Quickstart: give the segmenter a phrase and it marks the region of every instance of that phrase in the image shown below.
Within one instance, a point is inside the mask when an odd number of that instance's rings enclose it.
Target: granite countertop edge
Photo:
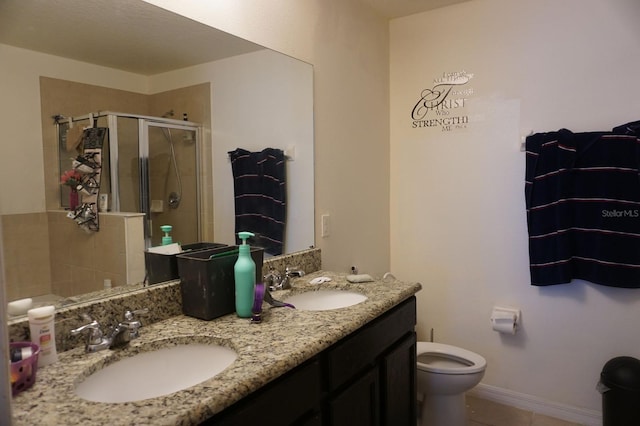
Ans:
[[[274,292],[273,297],[281,300],[294,293],[322,289],[347,289],[361,292],[368,297],[365,302],[345,308],[326,311],[304,311],[263,305],[263,323],[257,324],[231,314],[207,322],[181,314],[142,328],[140,338],[131,342],[127,348],[86,354],[82,347],[61,353],[57,363],[39,368],[35,385],[14,398],[12,404],[14,425],[47,424],[87,425],[96,424],[125,425],[194,425],[204,421],[311,358],[338,341],[413,295],[421,289],[421,284],[392,280],[377,280],[366,283],[348,283],[345,274],[319,271],[293,280],[293,289]],[[76,383],[100,368],[130,354],[190,342],[206,343],[210,342],[230,347],[237,352],[238,358],[227,368],[216,376],[190,388],[164,396],[139,401],[116,404],[89,402],[75,395],[74,390]],[[332,281],[319,285],[309,284],[310,279],[320,276],[330,277]]]

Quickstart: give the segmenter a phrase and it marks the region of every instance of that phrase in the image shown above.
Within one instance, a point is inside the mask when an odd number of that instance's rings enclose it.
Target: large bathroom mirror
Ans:
[[[65,262],[69,255],[66,247],[84,236],[68,234],[60,195],[59,156],[52,113],[75,116],[95,112],[81,107],[90,98],[104,96],[104,103],[90,108],[160,117],[172,110],[174,119],[187,119],[201,124],[202,164],[210,169],[205,176],[203,204],[198,213],[204,230],[201,238],[227,244],[234,244],[234,202],[233,179],[228,152],[238,148],[257,151],[267,148],[279,148],[287,153],[287,222],[285,254],[314,246],[313,117],[313,71],[311,65],[223,32],[139,0],[77,0],[3,0],[0,4],[0,55],[3,65],[0,70],[0,111],[8,124],[2,138],[0,165],[8,179],[0,181],[0,215],[3,230],[4,264],[8,301],[47,293],[46,285],[60,278],[53,265]],[[65,290],[64,297],[84,301],[88,299],[73,297],[85,293],[100,298],[101,275],[77,267],[73,273],[86,276],[85,281],[94,283],[93,287]],[[96,262],[123,255],[109,253],[113,237],[104,231],[92,254]],[[144,104],[147,110],[123,111],[123,106]],[[123,97],[114,103],[109,100],[110,92],[117,92]],[[203,107],[193,114],[191,103],[194,99]],[[173,92],[180,92],[181,98],[170,98]]]

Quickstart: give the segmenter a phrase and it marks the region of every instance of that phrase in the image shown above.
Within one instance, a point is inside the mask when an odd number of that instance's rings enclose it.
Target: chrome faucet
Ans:
[[[113,349],[127,345],[131,339],[138,337],[139,333],[139,328],[143,325],[138,321],[134,319],[134,313],[146,313],[148,310],[130,311],[125,312],[125,321],[119,322],[114,326],[109,327],[105,333],[102,328],[99,322],[85,314],[82,317],[91,322],[70,331],[71,335],[78,335],[82,333],[86,333],[86,337],[85,352],[90,353],[100,351],[106,349]]]
[[[264,283],[268,289],[272,291],[286,289],[291,289],[291,284],[290,279],[293,277],[300,277],[305,275],[305,271],[297,269],[297,267],[286,267],[284,275],[280,274],[277,270],[271,267],[268,273],[263,277]]]
[[[120,323],[125,325],[129,329],[130,333],[130,339],[134,339],[139,337],[139,330],[142,326],[142,324],[137,318],[136,320],[136,315],[142,316],[148,314],[148,309],[133,310],[135,311],[127,310],[124,314],[124,321]]]

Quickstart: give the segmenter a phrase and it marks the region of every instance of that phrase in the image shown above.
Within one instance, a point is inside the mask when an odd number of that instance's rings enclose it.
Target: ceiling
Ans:
[[[225,58],[262,49],[262,47],[142,1],[121,0],[0,0],[0,43],[145,75],[152,75]],[[413,14],[469,0],[360,0],[389,19]]]
[[[364,3],[367,4],[383,16],[392,19],[410,15],[442,7],[464,2],[469,0],[360,0]]]
[[[0,0],[0,43],[145,75],[151,75],[263,49],[262,47],[142,1],[119,0],[19,0]]]

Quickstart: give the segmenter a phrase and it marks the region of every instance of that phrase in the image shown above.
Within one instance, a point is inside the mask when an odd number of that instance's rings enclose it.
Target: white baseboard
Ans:
[[[506,405],[552,417],[588,426],[602,426],[602,413],[598,411],[578,408],[571,406],[547,400],[534,396],[502,388],[481,383],[466,394]]]

